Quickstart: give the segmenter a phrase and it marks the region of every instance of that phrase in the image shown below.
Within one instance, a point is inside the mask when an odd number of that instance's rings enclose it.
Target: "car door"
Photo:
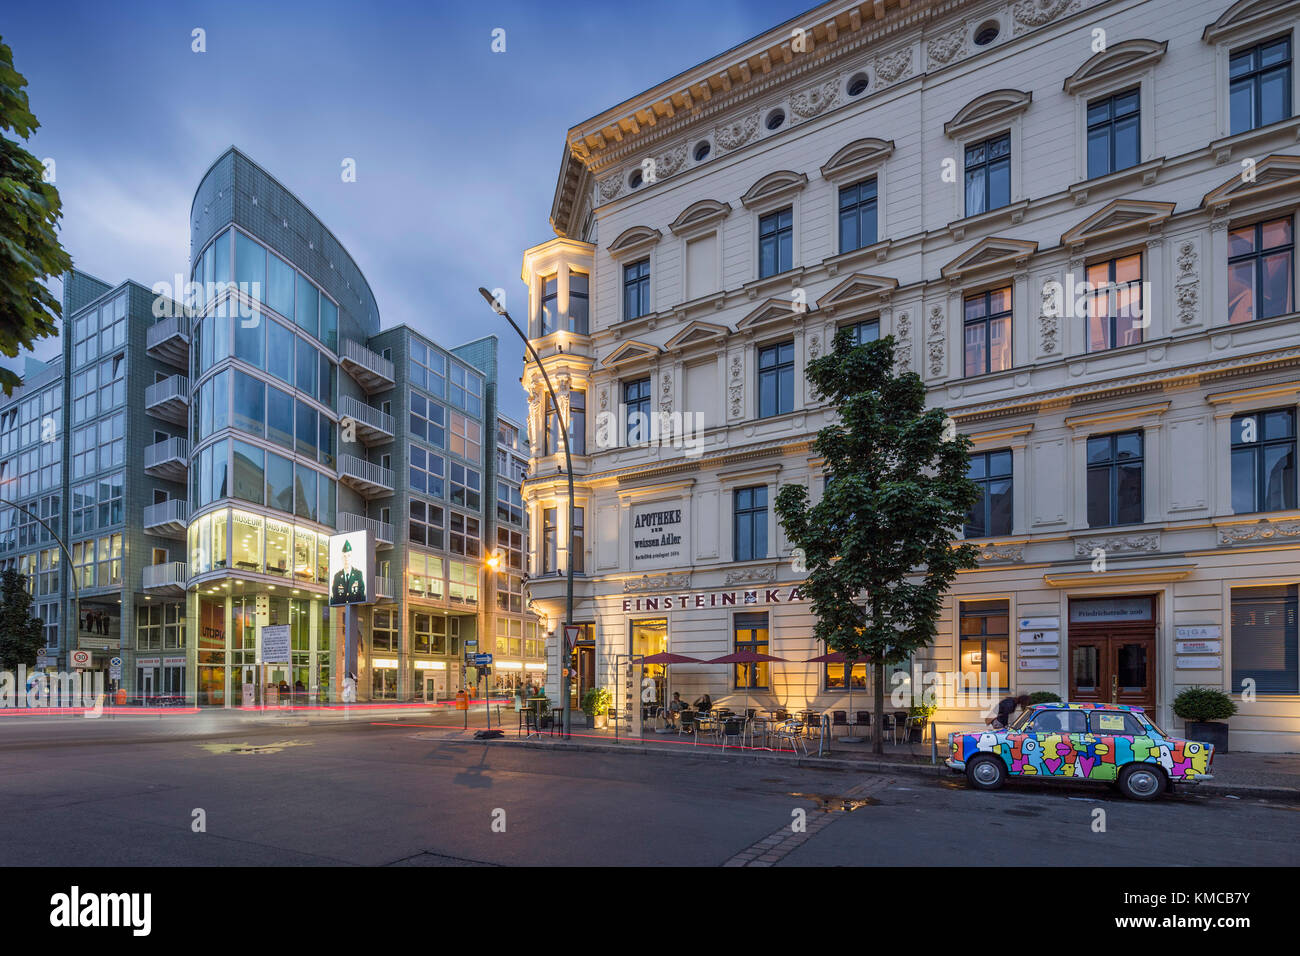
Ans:
[[[1023,770],[1027,774],[1037,773],[1046,776],[1067,776],[1070,772],[1070,758],[1073,752],[1069,741],[1070,711],[1066,709],[1048,708],[1040,710],[1032,716],[1023,729],[1025,738],[1021,745],[1024,751],[1027,766],[1036,768]]]
[[[1125,711],[1098,709],[1089,713],[1089,730],[1094,739],[1094,751],[1099,760],[1087,777],[1093,780],[1115,780],[1123,766],[1134,761],[1145,761],[1150,756],[1149,751],[1135,752],[1134,742],[1143,732],[1140,724],[1132,714]]]

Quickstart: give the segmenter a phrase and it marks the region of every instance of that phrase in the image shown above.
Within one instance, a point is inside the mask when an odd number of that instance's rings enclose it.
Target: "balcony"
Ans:
[[[175,498],[146,506],[144,510],[144,529],[147,533],[163,536],[184,539],[190,510],[189,502],[184,499]]]
[[[187,424],[190,393],[188,377],[183,375],[173,375],[148,387],[145,394],[145,411],[154,417],[177,424]]]
[[[342,532],[370,531],[376,544],[382,546],[391,546],[393,542],[393,527],[391,523],[385,522],[349,512],[339,512],[337,516],[338,522],[338,529]]]
[[[395,380],[395,371],[393,363],[359,343],[345,338],[340,355],[340,366],[355,379],[366,393],[370,394],[393,387]]]
[[[351,455],[340,455],[339,460],[339,479],[368,499],[392,494],[394,488],[392,470]]]
[[[167,562],[162,564],[147,566],[143,568],[143,580],[142,585],[144,590],[181,594],[185,592],[187,577],[187,568],[185,562]]]
[[[367,446],[392,441],[394,435],[392,416],[381,411],[368,404],[346,394],[340,402],[341,426],[347,428],[342,420],[350,420],[354,425],[357,439]]]
[[[173,437],[146,447],[144,454],[144,472],[149,475],[171,481],[185,482],[188,471],[189,444],[187,438]]]
[[[380,600],[395,600],[395,592],[391,580],[386,577],[377,577],[375,579],[375,585],[376,595]]]
[[[146,350],[152,357],[182,369],[188,369],[190,342],[190,319],[184,315],[177,315],[161,319],[147,329]]]

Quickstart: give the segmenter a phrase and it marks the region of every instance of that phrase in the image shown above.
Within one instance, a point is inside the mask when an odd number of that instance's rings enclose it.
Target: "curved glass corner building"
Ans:
[[[362,443],[341,441],[340,421],[364,423],[380,417],[365,400],[366,369],[377,357],[362,345],[379,331],[378,309],[369,285],[349,253],[298,198],[234,147],[214,162],[199,184],[191,208],[191,324],[188,382],[173,382],[178,409],[189,416],[187,567],[188,668],[198,704],[239,705],[248,691],[259,701],[265,684],[287,685],[305,699],[327,699],[341,659],[341,615],[331,616],[327,595],[328,538],[336,529],[355,530],[342,514],[365,521],[366,499],[393,492],[390,471],[369,461]],[[258,635],[268,625],[290,625],[291,661],[259,673]],[[341,356],[350,355],[354,374],[340,374]],[[370,391],[393,386],[381,373]]]

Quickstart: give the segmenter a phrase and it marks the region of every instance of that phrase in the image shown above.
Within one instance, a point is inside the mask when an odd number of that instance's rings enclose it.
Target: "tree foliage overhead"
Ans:
[[[848,661],[866,660],[876,665],[876,726],[883,712],[884,665],[903,662],[934,639],[945,593],[960,569],[975,567],[977,548],[956,541],[957,533],[980,494],[968,476],[970,439],[955,434],[943,409],[925,409],[926,386],[915,372],[896,374],[892,336],[856,346],[849,328],[836,334],[831,352],[807,364],[807,376],[820,398],[839,411],[839,420],[819,431],[814,447],[824,459],[828,485],[820,502],[811,506],[804,485],[785,485],[774,505],[790,542],[804,552],[808,575],[804,588],[816,620],[815,634],[829,649],[843,651]]]
[[[46,645],[43,630],[43,621],[30,615],[32,599],[27,589],[27,578],[11,567],[0,574],[0,670],[16,671],[20,664],[33,668],[39,651]]]
[[[25,141],[40,126],[29,107],[25,78],[14,68],[11,49],[0,40],[0,352],[12,359],[22,350],[31,350],[35,341],[59,334],[55,320],[62,315],[61,304],[45,285],[45,279],[64,274],[73,263],[60,243],[55,229],[62,214],[60,196],[53,185],[44,181],[44,164],[3,132],[9,132]],[[0,368],[0,386],[7,396],[21,380],[14,372]]]

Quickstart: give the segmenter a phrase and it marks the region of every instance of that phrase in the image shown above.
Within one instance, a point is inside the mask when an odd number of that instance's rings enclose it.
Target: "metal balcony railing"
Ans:
[[[348,483],[368,497],[375,497],[393,491],[393,473],[390,469],[351,455],[340,455],[339,460],[339,469],[340,479]]]
[[[167,562],[162,564],[145,566],[143,570],[143,589],[172,588],[184,589],[187,581],[187,569],[184,562]]]
[[[189,503],[186,499],[174,498],[163,502],[147,505],[144,510],[144,527],[151,528],[173,525],[184,527],[188,520],[190,509]]]
[[[377,542],[391,544],[394,540],[393,524],[349,512],[338,512],[338,527],[340,531],[349,532],[369,530]]]
[[[340,364],[368,393],[391,387],[395,381],[395,369],[393,363],[354,340],[344,339],[340,353]]]

